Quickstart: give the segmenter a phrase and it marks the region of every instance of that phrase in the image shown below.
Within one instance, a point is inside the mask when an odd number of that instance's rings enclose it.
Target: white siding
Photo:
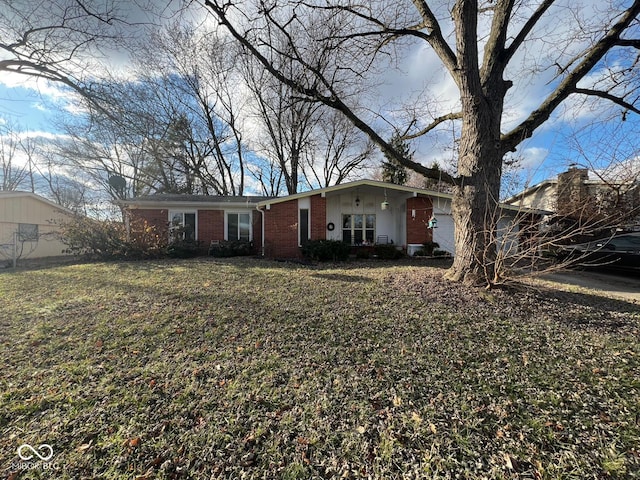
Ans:
[[[519,228],[517,224],[514,224],[514,218],[504,216],[499,219],[497,227],[497,246],[502,255],[506,257],[514,255],[518,252],[519,232]]]
[[[455,251],[455,246],[454,233],[455,231],[453,219],[451,215],[446,213],[438,213],[436,208],[435,218],[437,219],[437,228],[433,229],[433,241],[439,244],[439,250],[444,250],[454,256]]]
[[[381,210],[381,204],[385,199],[383,194],[378,195],[351,192],[327,196],[327,223],[333,223],[336,228],[332,231],[327,231],[327,239],[336,240],[342,240],[342,214],[376,214],[375,241],[378,236],[385,235],[397,245],[403,245],[406,239],[405,226],[405,199],[394,198],[389,200],[390,205],[387,210]],[[359,205],[355,204],[356,195],[359,200]]]

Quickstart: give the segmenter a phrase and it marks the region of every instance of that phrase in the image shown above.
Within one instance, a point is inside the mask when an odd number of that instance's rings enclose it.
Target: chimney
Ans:
[[[586,183],[588,180],[588,169],[580,168],[572,164],[567,171],[558,175],[557,192],[557,213],[562,216],[577,218],[583,214],[583,209],[588,201],[589,194]]]

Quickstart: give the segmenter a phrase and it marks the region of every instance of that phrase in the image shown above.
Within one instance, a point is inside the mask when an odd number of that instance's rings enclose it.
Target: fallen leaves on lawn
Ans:
[[[247,259],[197,260],[82,265],[16,273],[0,287],[0,320],[0,337],[8,348],[0,349],[0,425],[6,434],[0,437],[1,451],[15,451],[17,438],[34,443],[45,437],[64,457],[64,468],[57,472],[61,480],[81,478],[129,479],[262,478],[343,478],[471,479],[632,478],[640,469],[640,436],[638,390],[640,313],[633,304],[572,293],[548,291],[484,292],[440,280],[440,269],[373,262],[315,267]]]
[[[136,437],[128,439],[124,442],[124,446],[130,448],[136,448],[140,446],[141,442],[141,438],[139,437]]]

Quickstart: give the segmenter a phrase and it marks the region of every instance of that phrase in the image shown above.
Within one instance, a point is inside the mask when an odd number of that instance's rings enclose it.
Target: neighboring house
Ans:
[[[560,217],[576,220],[604,221],[608,217],[621,222],[621,227],[631,228],[635,225],[640,225],[640,183],[635,179],[627,180],[614,180],[606,181],[601,178],[589,179],[589,170],[573,167],[558,175],[557,179],[549,179],[539,183],[505,200],[504,203],[509,205],[549,211]]]
[[[382,243],[395,245],[411,253],[426,242],[435,241],[441,249],[454,254],[454,225],[451,214],[451,195],[423,189],[370,180],[362,180],[281,197],[234,197],[191,195],[154,195],[123,201],[129,213],[130,221],[144,220],[170,236],[172,227],[178,227],[181,234],[208,245],[213,241],[234,240],[251,240],[257,251],[270,258],[300,258],[300,246],[309,240],[324,239],[345,241],[355,247]],[[503,206],[500,213],[498,237],[509,234],[509,248],[517,247],[519,229],[515,219],[522,212],[516,207]],[[434,218],[438,226],[431,229]]]
[[[0,191],[0,257],[9,260],[13,258],[14,242],[16,246],[16,256],[21,259],[50,257],[63,255],[63,251],[66,247],[59,239],[57,233],[58,228],[54,222],[63,221],[72,212],[34,193],[14,191]]]

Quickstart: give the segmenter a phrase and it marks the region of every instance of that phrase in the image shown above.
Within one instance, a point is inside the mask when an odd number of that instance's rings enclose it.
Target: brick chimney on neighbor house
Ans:
[[[562,216],[569,217],[578,218],[584,215],[585,209],[591,202],[587,185],[588,177],[588,169],[571,166],[567,171],[558,175],[557,192],[557,213]]]

